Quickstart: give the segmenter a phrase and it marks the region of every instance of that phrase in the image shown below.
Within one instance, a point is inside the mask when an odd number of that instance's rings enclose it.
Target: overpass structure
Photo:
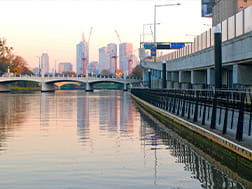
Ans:
[[[93,85],[96,83],[105,83],[103,82],[112,83],[118,83],[124,85],[123,90],[127,90],[127,86],[130,85],[137,83],[141,83],[141,80],[137,79],[129,79],[125,78],[125,79],[120,78],[116,78],[96,77],[48,77],[28,76],[29,75],[21,76],[17,76],[13,75],[15,76],[0,77],[0,92],[5,92],[10,91],[10,89],[9,84],[14,82],[21,81],[29,81],[36,82],[41,84],[41,91],[44,92],[48,92],[53,91],[57,88],[55,88],[55,83],[67,82],[76,83],[85,83],[86,85],[86,91],[93,91]]]
[[[181,88],[186,89],[191,88],[195,89],[204,88],[214,88],[215,80],[214,74],[215,70],[214,49],[214,28],[209,29],[209,30],[194,38],[194,42],[188,45],[183,48],[157,58],[157,62],[153,62],[147,59],[142,61],[141,64],[144,69],[143,74],[143,79],[146,86],[147,86],[147,82],[151,88],[163,88],[163,82],[166,83],[167,88]],[[252,21],[252,5],[224,21],[217,26],[221,28],[222,34],[222,84],[223,88],[252,88]]]

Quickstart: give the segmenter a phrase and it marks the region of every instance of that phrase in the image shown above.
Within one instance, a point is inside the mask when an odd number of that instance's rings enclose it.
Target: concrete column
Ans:
[[[10,92],[10,89],[8,84],[6,82],[5,84],[1,83],[0,86],[0,92]]]
[[[172,88],[172,81],[171,76],[172,78],[171,74],[172,76],[172,72],[167,72],[167,88]]]
[[[53,83],[47,83],[43,82],[41,88],[41,92],[51,92],[55,91],[55,87]]]
[[[91,84],[87,82],[86,85],[86,90],[84,91],[88,92],[92,92],[93,90],[93,88]]]
[[[237,65],[233,65],[233,84],[237,86],[242,86],[246,85],[248,86],[252,86],[252,79],[251,75],[252,71],[252,66],[250,65],[241,65],[235,64]]]
[[[172,88],[179,88],[179,72],[172,72],[171,74]]]
[[[194,70],[192,71],[191,72],[191,82],[193,86],[193,88],[201,89],[205,87],[204,86],[206,83],[206,72],[202,70]]]
[[[127,91],[127,83],[125,81],[124,84],[123,91]]]
[[[210,88],[211,87],[214,85],[215,80],[214,69],[210,68],[208,68],[207,71],[207,84]]]
[[[179,71],[179,79],[180,87],[184,89],[188,89],[191,81],[191,75],[190,71]]]

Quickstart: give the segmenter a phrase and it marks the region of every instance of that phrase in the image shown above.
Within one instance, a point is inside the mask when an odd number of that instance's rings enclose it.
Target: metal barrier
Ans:
[[[217,131],[223,134],[231,137],[239,141],[247,141],[252,144],[251,128],[252,120],[252,93],[243,91],[217,90],[198,90],[176,89],[140,89],[132,88],[131,93],[141,99],[159,108],[176,115],[194,122],[201,126],[208,127]]]

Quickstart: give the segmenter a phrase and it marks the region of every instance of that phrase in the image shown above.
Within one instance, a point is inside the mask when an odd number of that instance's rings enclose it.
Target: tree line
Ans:
[[[13,51],[13,47],[11,47],[7,46],[6,41],[6,39],[1,39],[0,37],[0,76],[4,74],[4,73],[8,73],[8,69],[9,71],[9,72],[17,75],[22,74],[32,74],[32,73],[27,66],[27,64],[26,60],[22,57],[14,54]]]

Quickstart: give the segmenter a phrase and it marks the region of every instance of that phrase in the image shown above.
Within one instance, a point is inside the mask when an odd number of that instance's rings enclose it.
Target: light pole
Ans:
[[[56,75],[56,64],[57,60],[56,58],[55,63],[54,68],[55,66],[54,71],[54,78]]]
[[[158,7],[169,6],[173,6],[182,5],[179,3],[175,3],[177,4],[168,4],[156,5],[155,3],[154,8],[154,41],[155,49],[157,47],[156,40],[156,8]],[[156,56],[154,56],[154,61],[156,64]]]
[[[36,56],[38,59],[38,75],[40,78],[40,56]]]

